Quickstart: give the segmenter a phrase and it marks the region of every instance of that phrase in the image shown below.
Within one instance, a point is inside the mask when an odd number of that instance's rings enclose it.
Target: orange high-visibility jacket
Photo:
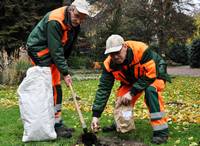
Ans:
[[[115,80],[121,81],[121,85],[132,85],[131,92],[132,95],[136,95],[138,93],[142,91],[152,83],[153,83],[156,78],[162,79],[166,81],[170,81],[170,78],[166,70],[167,65],[163,59],[156,53],[151,50],[147,45],[141,42],[135,41],[126,41],[127,46],[128,46],[126,59],[125,60],[123,64],[116,64],[112,61],[110,56],[107,57],[104,62],[104,68],[100,79],[99,86],[99,87],[96,93],[96,97],[93,106],[93,116],[99,117],[102,112],[103,111],[112,89]]]
[[[68,11],[66,6],[59,8],[52,11],[46,14],[43,19],[39,22],[30,34],[27,41],[28,51],[28,53],[31,58],[36,65],[43,66],[50,66],[51,64],[55,64],[61,73],[64,75],[68,74],[68,67],[65,58],[67,58],[69,55],[72,49],[73,44],[76,39],[80,29],[80,26],[74,27],[71,26],[70,18],[71,19]]]

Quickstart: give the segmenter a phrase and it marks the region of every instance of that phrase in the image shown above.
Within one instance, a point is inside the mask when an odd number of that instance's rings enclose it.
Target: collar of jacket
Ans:
[[[73,27],[71,22],[71,18],[68,7],[66,7],[65,14],[64,24],[68,25],[70,29],[80,30],[78,29],[80,29],[80,25],[79,25],[75,27]]]
[[[127,51],[126,57],[123,63],[121,64],[115,64],[111,59],[110,68],[114,70],[118,70],[122,68],[123,65],[127,65],[131,64],[131,63],[133,59],[133,53],[131,48],[128,48]]]

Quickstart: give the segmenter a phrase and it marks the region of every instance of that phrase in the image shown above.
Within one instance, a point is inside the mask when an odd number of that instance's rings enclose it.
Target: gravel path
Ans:
[[[180,75],[189,76],[196,77],[200,77],[200,68],[197,68],[193,69],[195,68],[190,68],[190,66],[178,66],[172,67],[174,66],[168,66],[167,70],[170,75]]]

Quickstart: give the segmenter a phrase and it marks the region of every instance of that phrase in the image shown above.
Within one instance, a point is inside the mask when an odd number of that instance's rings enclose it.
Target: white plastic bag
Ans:
[[[20,85],[17,92],[18,92],[19,96],[19,104],[21,117],[24,127],[24,131],[22,140],[23,142],[34,141],[49,140],[56,139],[57,136],[54,127],[55,122],[54,113],[54,106],[53,99],[52,82],[51,71],[49,67],[43,67],[35,66],[28,69],[26,76]]]

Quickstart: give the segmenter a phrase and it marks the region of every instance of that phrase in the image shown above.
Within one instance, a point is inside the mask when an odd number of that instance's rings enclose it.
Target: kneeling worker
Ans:
[[[91,127],[93,130],[98,129],[99,125],[99,119],[105,107],[111,92],[115,80],[120,81],[121,85],[117,92],[117,98],[116,103],[119,105],[130,105],[134,107],[136,100],[140,97],[143,92],[145,93],[145,102],[149,110],[151,123],[153,131],[152,143],[159,144],[167,142],[168,138],[168,128],[167,119],[165,116],[164,105],[162,93],[165,87],[166,80],[167,81],[171,82],[170,78],[166,71],[167,66],[164,60],[156,53],[151,50],[145,43],[137,41],[126,41],[119,35],[111,35],[106,42],[106,47],[105,54],[108,54],[108,56],[105,60],[103,70],[98,88],[92,109],[93,114],[93,118],[91,123]],[[116,130],[116,126],[114,123],[111,127],[107,127],[107,130]]]

